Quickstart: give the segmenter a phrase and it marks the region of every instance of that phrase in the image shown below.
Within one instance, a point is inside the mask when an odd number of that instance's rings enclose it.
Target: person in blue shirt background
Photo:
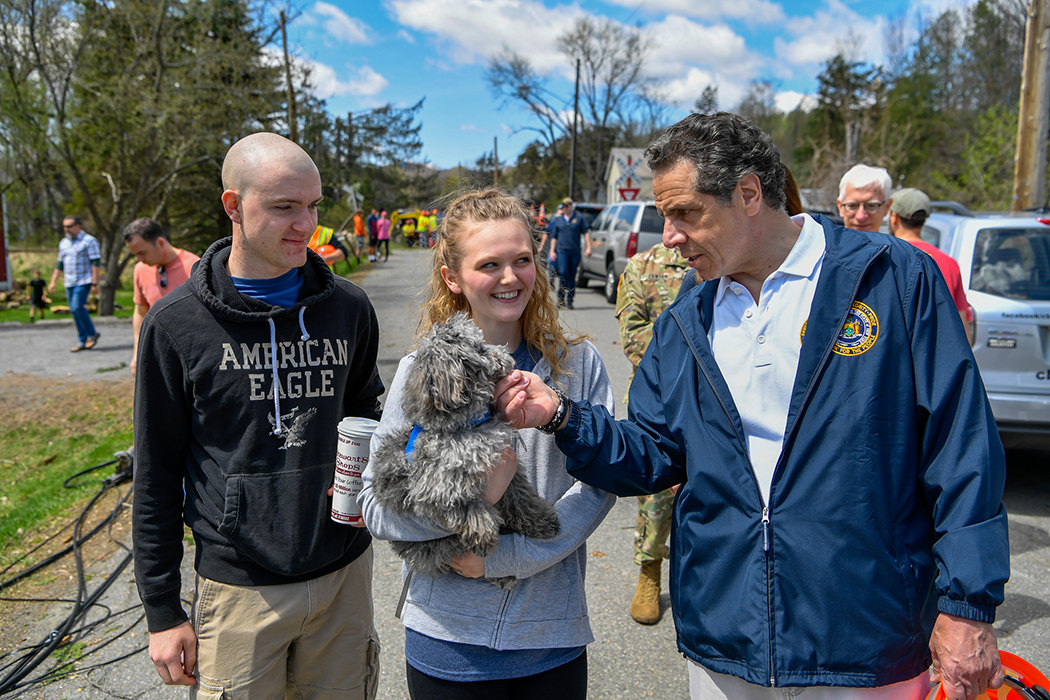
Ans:
[[[583,238],[586,244],[583,255],[589,257],[591,253],[591,241],[587,222],[584,217],[575,213],[572,199],[567,197],[563,201],[562,213],[553,218],[548,228],[550,235],[550,260],[556,267],[560,280],[558,293],[559,303],[572,310],[574,302],[577,269],[581,260],[581,248],[580,239]]]

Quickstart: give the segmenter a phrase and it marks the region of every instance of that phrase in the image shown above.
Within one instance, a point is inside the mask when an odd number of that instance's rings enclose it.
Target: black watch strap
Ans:
[[[538,427],[540,431],[550,435],[554,434],[563,421],[570,407],[570,401],[566,395],[559,389],[553,388],[559,399],[559,404],[552,419],[546,424]]]

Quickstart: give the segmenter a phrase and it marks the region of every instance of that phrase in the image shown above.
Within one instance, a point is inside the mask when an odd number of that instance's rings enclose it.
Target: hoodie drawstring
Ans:
[[[267,318],[270,330],[271,360],[271,364],[274,399],[274,410],[275,414],[273,435],[280,436],[283,432],[283,428],[281,422],[281,416],[279,398],[280,391],[277,367],[278,363],[278,359],[275,324],[272,318]],[[303,341],[309,340],[310,337],[305,326],[304,319],[305,307],[301,307],[299,312],[298,319]]]

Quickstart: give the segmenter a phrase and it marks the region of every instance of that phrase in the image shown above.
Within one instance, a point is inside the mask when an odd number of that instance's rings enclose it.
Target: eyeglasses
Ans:
[[[167,282],[166,271],[165,266],[160,266],[159,269],[160,280],[159,284],[161,288],[166,288],[168,283]]]
[[[885,201],[882,202],[870,201],[865,203],[853,202],[849,202],[841,203],[841,207],[847,212],[854,215],[862,205],[868,214],[875,214],[885,203]]]

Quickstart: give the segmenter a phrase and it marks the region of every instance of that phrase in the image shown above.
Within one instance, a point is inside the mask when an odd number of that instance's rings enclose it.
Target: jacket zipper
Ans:
[[[505,614],[509,601],[511,590],[505,588],[504,595],[497,617],[496,626],[493,633],[493,648],[498,649],[499,647],[499,641],[504,624]]]
[[[770,537],[771,523],[771,514],[768,506],[763,506],[762,513],[763,549],[765,558],[766,570],[768,639],[768,646],[770,677],[770,687],[776,687],[774,660],[774,649],[773,640],[774,630],[772,604],[771,575],[772,558],[770,551],[771,541]]]

